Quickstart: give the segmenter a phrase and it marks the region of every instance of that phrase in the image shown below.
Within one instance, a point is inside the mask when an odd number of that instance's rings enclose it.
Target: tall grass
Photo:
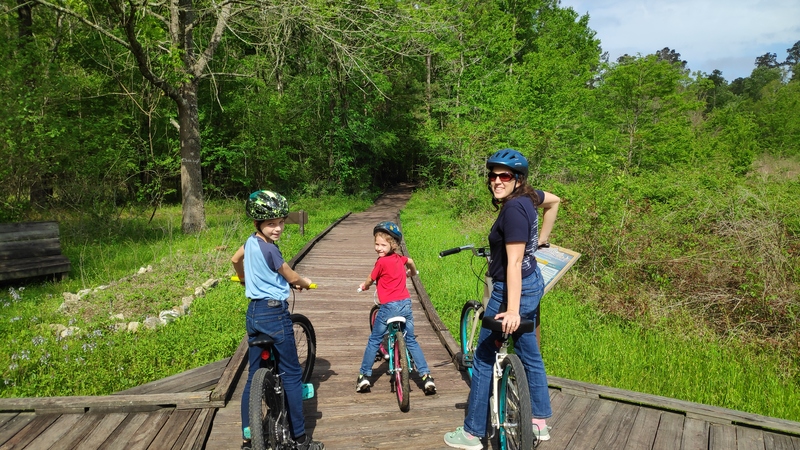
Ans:
[[[247,301],[239,285],[225,281],[232,272],[230,257],[253,230],[252,222],[245,218],[242,201],[210,202],[206,208],[208,230],[192,235],[180,233],[180,207],[161,208],[151,223],[148,216],[130,215],[114,220],[61,219],[62,250],[73,261],[69,279],[63,282],[41,282],[7,286],[0,294],[0,397],[15,397],[107,394],[139,385],[231,356],[244,334],[244,318]],[[304,209],[310,213],[305,235],[300,235],[298,225],[288,225],[279,244],[287,261],[310,239],[347,212],[363,210],[371,204],[372,198],[327,197],[292,201],[292,210]],[[221,283],[193,301],[188,313],[169,325],[150,330],[142,325],[136,333],[115,330],[131,321],[139,321],[181,304],[182,298],[193,294],[195,289],[210,278],[222,279]],[[84,295],[79,307],[66,313],[59,311],[65,292],[74,294],[83,289],[95,289],[101,286],[106,288]],[[75,327],[72,335],[62,338],[53,325]],[[152,271],[136,274],[140,267],[149,267]]]
[[[542,349],[548,374],[561,377],[787,419],[800,420],[800,385],[797,362],[776,349],[748,344],[704,329],[693,319],[675,311],[655,324],[648,320],[629,319],[603,312],[594,303],[579,296],[583,292],[595,292],[594,281],[580,261],[542,301]],[[484,245],[493,214],[482,212],[464,219],[456,218],[454,212],[442,205],[453,204],[446,192],[428,190],[415,193],[401,215],[403,230],[411,255],[418,265],[423,282],[438,312],[456,340],[460,310],[466,299],[480,299],[482,288],[473,272],[482,273],[482,263],[463,253],[439,259],[438,250],[471,243]],[[564,236],[563,228],[557,236]]]

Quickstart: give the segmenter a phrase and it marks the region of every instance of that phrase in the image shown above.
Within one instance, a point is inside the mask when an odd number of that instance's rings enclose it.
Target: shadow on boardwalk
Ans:
[[[393,219],[410,197],[410,186],[402,186],[380,197],[368,211],[347,216],[299,259],[296,270],[319,284],[319,289],[296,294],[295,311],[309,316],[317,333],[317,360],[312,381],[318,396],[304,404],[308,429],[330,449],[443,449],[442,434],[461,424],[469,388],[450,360],[456,344],[432,312],[430,323],[422,306],[430,303],[420,282],[408,283],[412,294],[417,337],[437,381],[438,393],[433,396],[424,396],[418,378],[412,385],[410,413],[400,412],[390,388],[385,362],[373,366],[374,385],[370,393],[356,394],[355,381],[369,333],[368,316],[375,290],[357,294],[356,287],[370,272],[376,257],[373,249],[372,228],[379,221]],[[238,449],[241,441],[240,403],[243,386],[245,344],[230,358],[110,396],[21,399],[0,399],[0,449]],[[554,414],[550,421],[553,439],[540,445],[542,450],[595,449],[800,450],[800,423],[551,377],[549,381]]]

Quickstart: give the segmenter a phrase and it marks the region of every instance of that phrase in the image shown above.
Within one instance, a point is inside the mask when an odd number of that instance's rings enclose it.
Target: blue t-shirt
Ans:
[[[521,196],[508,201],[503,205],[492,227],[488,237],[491,256],[489,266],[489,274],[494,281],[506,282],[506,271],[508,264],[508,259],[506,251],[506,243],[521,242],[526,243],[522,266],[522,277],[524,278],[534,272],[537,266],[534,254],[538,247],[538,215],[537,210],[529,196]],[[544,192],[540,190],[535,191],[541,202],[544,198]]]
[[[268,299],[285,300],[289,297],[290,287],[287,281],[277,270],[285,263],[277,244],[265,242],[254,233],[246,241],[244,247],[245,295],[252,300]]]

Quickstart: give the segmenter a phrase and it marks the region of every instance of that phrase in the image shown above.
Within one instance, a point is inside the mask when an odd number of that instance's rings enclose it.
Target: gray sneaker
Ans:
[[[474,436],[469,436],[463,429],[463,427],[458,427],[455,432],[446,433],[444,436],[444,442],[450,447],[468,450],[482,450],[483,446],[480,439]]]

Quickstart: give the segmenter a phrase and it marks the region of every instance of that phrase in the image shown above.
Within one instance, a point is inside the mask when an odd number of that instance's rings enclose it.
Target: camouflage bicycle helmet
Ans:
[[[374,227],[373,231],[373,235],[379,231],[382,231],[387,233],[398,241],[398,244],[402,239],[402,234],[398,226],[394,223],[390,221],[382,221]]]
[[[246,203],[246,212],[247,216],[254,220],[260,221],[286,217],[289,213],[289,204],[285,197],[277,193],[266,190],[261,190],[252,193],[249,197]]]
[[[498,151],[488,158],[486,165],[486,169],[491,169],[492,166],[501,165],[509,168],[515,172],[527,176],[528,174],[528,161],[521,153],[516,150],[510,148],[506,148]]]

